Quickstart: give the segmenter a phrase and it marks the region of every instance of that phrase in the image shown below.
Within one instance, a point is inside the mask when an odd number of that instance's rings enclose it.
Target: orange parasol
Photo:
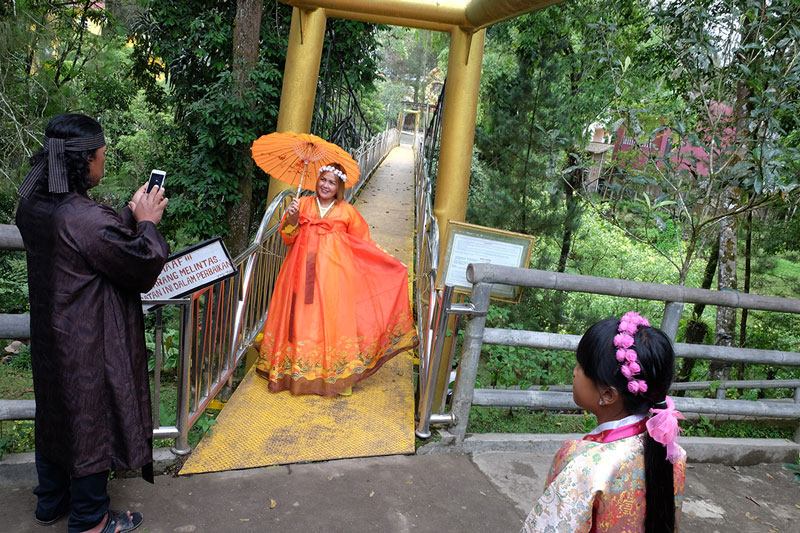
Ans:
[[[260,168],[279,181],[298,187],[298,194],[301,188],[314,190],[319,168],[335,162],[344,166],[347,179],[344,187],[350,187],[356,183],[360,172],[357,164],[349,154],[337,145],[310,134],[297,134],[290,132],[276,132],[259,137],[254,141],[251,148],[253,159]],[[306,174],[311,175],[311,179],[305,180]]]

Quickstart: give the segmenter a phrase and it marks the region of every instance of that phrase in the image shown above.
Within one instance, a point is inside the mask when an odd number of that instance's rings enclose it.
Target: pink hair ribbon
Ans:
[[[652,438],[666,447],[666,457],[673,465],[679,453],[679,448],[676,442],[680,430],[677,420],[685,417],[674,408],[674,403],[671,397],[667,396],[665,398],[666,409],[651,408],[650,412],[655,414],[646,423],[647,430]]]

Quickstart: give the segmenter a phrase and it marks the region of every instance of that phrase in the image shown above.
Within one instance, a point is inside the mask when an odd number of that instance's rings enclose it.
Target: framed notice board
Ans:
[[[445,274],[439,277],[438,289],[446,284],[454,287],[456,291],[470,293],[473,285],[466,280],[466,266],[471,263],[490,263],[500,265],[527,268],[529,263],[534,241],[532,236],[454,221],[448,221],[446,247],[443,268],[439,271]],[[521,287],[494,283],[492,290],[491,298],[518,303],[521,296]]]
[[[170,256],[167,261],[153,288],[146,294],[140,295],[145,306],[148,300],[179,298],[199,290],[221,280],[235,275],[237,270],[221,238],[217,237],[190,247]]]

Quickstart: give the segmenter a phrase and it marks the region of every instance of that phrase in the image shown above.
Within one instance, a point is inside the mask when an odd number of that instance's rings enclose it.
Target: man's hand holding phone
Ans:
[[[169,199],[164,196],[163,180],[166,172],[154,170],[151,174],[150,178],[147,183],[138,189],[134,195],[129,205],[137,222],[150,221],[157,225],[160,221]]]
[[[154,187],[163,188],[163,184],[166,176],[166,172],[162,170],[154,169],[151,172],[149,180],[148,180],[146,192],[151,192]]]

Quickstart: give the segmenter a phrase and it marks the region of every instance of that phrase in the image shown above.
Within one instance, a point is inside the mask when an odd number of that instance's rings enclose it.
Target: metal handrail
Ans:
[[[439,236],[439,224],[433,210],[434,175],[433,164],[437,157],[445,90],[443,86],[436,105],[436,111],[430,116],[430,105],[426,106],[422,134],[415,137],[413,145],[415,160],[416,228],[415,298],[418,335],[420,339],[419,350],[418,410],[416,417],[416,434],[422,438],[430,437],[430,423],[446,423],[450,421],[449,415],[434,414],[433,402],[436,384],[441,367],[442,352],[446,335],[447,311],[453,291],[437,289],[440,247]]]
[[[280,193],[271,201],[265,212],[253,241],[234,261],[238,271],[236,276],[216,283],[193,293],[187,302],[173,302],[181,307],[180,336],[180,356],[178,368],[178,395],[175,445],[173,451],[182,455],[189,452],[188,431],[204,413],[210,403],[226,385],[230,384],[235,370],[264,324],[271,294],[261,284],[274,282],[287,249],[278,235],[279,219],[276,214],[286,207],[294,193],[288,190]],[[161,343],[156,342],[156,363],[160,361]],[[156,428],[155,435],[172,438],[171,434],[159,433],[161,428]],[[155,333],[157,339],[161,331],[157,321]],[[160,386],[160,381],[154,379],[156,391]]]
[[[416,138],[413,145],[415,157],[416,224],[417,230],[416,248],[415,283],[415,298],[418,335],[420,339],[419,352],[419,399],[416,420],[416,434],[422,438],[430,437],[429,426],[432,418],[434,390],[441,365],[441,353],[446,332],[442,310],[448,306],[452,291],[443,296],[436,288],[439,256],[439,224],[433,212],[433,181],[429,173],[431,166],[427,160],[425,147],[436,142],[427,137],[427,130]]]
[[[498,283],[526,287],[535,287],[572,292],[610,295],[668,302],[694,303],[800,314],[800,300],[792,298],[778,298],[649,283],[484,264],[470,264],[467,268],[467,279],[473,286],[470,301],[470,319],[465,330],[458,375],[455,382],[451,412],[456,446],[464,441],[471,406],[475,405],[492,406],[518,406],[555,409],[578,409],[569,393],[526,390],[475,390],[475,383],[480,353],[484,343],[575,351],[579,336],[527,331],[484,328],[492,285]],[[800,419],[800,387],[793,403],[680,397],[674,399],[677,407],[686,412]],[[800,353],[675,343],[675,354],[680,357],[800,366]],[[744,386],[744,382],[727,382],[727,387],[734,383]],[[800,429],[795,437],[800,443]]]
[[[268,230],[267,225],[274,219],[278,209],[284,206],[287,198],[294,195],[294,190],[283,190],[271,201],[260,223],[252,244],[241,254],[239,258],[246,258],[245,268],[241,280],[241,296],[238,302],[233,325],[231,353],[234,354],[234,359],[238,362],[245,350],[245,346],[249,346],[253,339],[247,339],[247,342],[240,342],[240,331],[250,286],[257,256],[255,252],[261,248],[267,234],[276,231],[277,224]]]

